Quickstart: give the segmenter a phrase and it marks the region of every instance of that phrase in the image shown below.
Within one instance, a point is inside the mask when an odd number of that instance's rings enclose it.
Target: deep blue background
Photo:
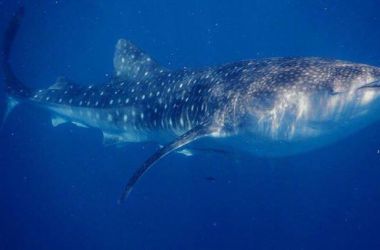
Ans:
[[[162,161],[139,182],[126,204],[121,206],[116,204],[123,185],[132,172],[157,146],[151,144],[132,144],[122,148],[107,148],[102,146],[102,136],[99,130],[78,128],[70,125],[52,128],[47,112],[22,104],[12,113],[0,134],[0,249],[265,249],[380,249],[380,133],[378,123],[338,143],[316,151],[288,158],[264,159],[249,155],[223,155],[204,152],[191,157],[172,154]],[[166,66],[172,68],[216,65],[236,60],[278,56],[319,56],[351,60],[380,66],[380,2],[376,0],[330,0],[250,0],[235,1],[219,0],[163,1],[143,0],[127,1],[85,0],[52,1],[34,0],[25,2],[26,15],[14,47],[12,63],[17,74],[30,88],[46,87],[52,84],[58,76],[65,76],[81,84],[104,82],[112,71],[112,60],[114,44],[119,37],[128,38]],[[4,31],[8,20],[19,4],[16,0],[0,1],[0,31]],[[5,108],[5,94],[1,92],[1,111]],[[208,176],[216,177],[215,183],[204,179]]]

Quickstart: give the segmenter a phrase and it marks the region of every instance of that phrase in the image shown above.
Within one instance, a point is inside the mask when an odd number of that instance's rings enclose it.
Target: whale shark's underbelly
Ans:
[[[54,126],[69,122],[82,127],[90,127],[99,129],[103,132],[104,138],[107,142],[108,139],[112,140],[111,144],[114,144],[130,142],[136,142],[155,141],[159,143],[165,143],[171,140],[180,134],[186,132],[182,129],[166,124],[166,122],[148,120],[143,114],[133,107],[114,109],[95,109],[83,107],[75,107],[59,105],[52,105],[47,108],[54,114],[52,120]]]
[[[362,98],[355,97],[356,101],[342,99],[338,96],[323,95],[310,97],[305,95],[288,100],[284,98],[279,98],[280,102],[275,104],[272,109],[257,112],[256,119],[240,128],[234,133],[217,133],[213,135],[214,139],[208,142],[210,147],[223,148],[233,151],[243,151],[262,156],[285,156],[305,152],[334,142],[366,126],[376,119],[376,115],[368,115],[368,109],[372,112],[379,109],[374,108],[374,103],[367,105]],[[101,130],[107,143],[114,144],[126,142],[134,142],[155,141],[160,144],[165,143],[195,126],[197,122],[188,121],[184,127],[176,126],[182,118],[173,116],[169,120],[165,117],[153,120],[136,108],[130,107],[115,109],[99,109],[58,105],[51,105],[47,108],[55,114],[56,125],[65,122],[72,122],[78,125],[97,128]],[[224,130],[221,123],[220,131]]]
[[[355,93],[351,96],[330,95],[326,94],[313,96],[301,95],[295,97],[290,101],[285,98],[279,98],[279,103],[276,103],[271,110],[267,110],[258,114],[255,121],[249,125],[253,127],[250,129],[245,128],[246,134],[242,133],[234,138],[230,138],[227,144],[234,145],[235,148],[243,148],[255,154],[265,156],[283,156],[296,154],[312,150],[335,142],[347,136],[364,128],[378,119],[378,113],[380,110],[380,102],[371,102],[375,96],[364,95]]]

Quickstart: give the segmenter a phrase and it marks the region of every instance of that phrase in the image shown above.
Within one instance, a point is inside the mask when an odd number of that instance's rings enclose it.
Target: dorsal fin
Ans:
[[[49,89],[53,89],[58,90],[63,88],[69,85],[70,84],[68,80],[67,80],[63,77],[58,77],[55,83],[48,88]]]
[[[119,39],[116,45],[113,62],[115,70],[115,74],[117,78],[124,80],[129,80],[138,81],[146,78],[161,72],[167,71],[155,62],[151,57],[147,55],[129,41],[124,39]]]

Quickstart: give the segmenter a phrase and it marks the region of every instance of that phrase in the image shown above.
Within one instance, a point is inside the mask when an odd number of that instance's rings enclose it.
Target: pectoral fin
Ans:
[[[122,194],[120,201],[124,201],[128,196],[136,183],[143,175],[145,173],[159,160],[171,152],[181,147],[202,137],[209,135],[211,132],[210,126],[202,125],[198,125],[184,134],[179,137],[175,140],[165,146],[161,148],[157,151],[151,156],[134,172],[133,176],[129,179],[127,184]]]

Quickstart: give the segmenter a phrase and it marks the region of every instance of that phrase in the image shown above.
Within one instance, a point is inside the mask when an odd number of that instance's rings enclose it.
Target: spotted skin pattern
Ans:
[[[353,88],[373,81],[380,76],[379,68],[358,64],[354,64],[342,61],[317,58],[274,58],[254,61],[244,61],[207,69],[195,70],[179,70],[175,71],[159,70],[145,73],[137,79],[120,79],[116,78],[110,83],[103,85],[80,86],[66,82],[61,79],[50,88],[36,91],[29,100],[50,108],[67,119],[92,127],[98,127],[107,133],[129,133],[135,135],[134,141],[152,140],[156,138],[137,138],[140,132],[143,136],[147,132],[154,136],[161,133],[165,135],[179,135],[207,120],[219,128],[221,134],[238,133],[247,119],[254,119],[258,124],[267,118],[269,124],[276,119],[270,116],[274,109],[279,108],[279,101],[283,101],[282,106],[287,107],[281,113],[278,109],[274,115],[281,116],[290,112],[292,107],[295,115],[313,99],[317,97],[321,98],[325,95],[332,97],[348,92]],[[302,103],[293,103],[301,98],[309,99]],[[315,117],[308,111],[302,117]],[[275,134],[279,131],[274,131],[270,128],[272,134],[266,134],[275,138]],[[280,123],[276,125],[280,129],[287,121],[283,120],[284,124]],[[120,137],[121,141],[129,139]],[[285,98],[290,95],[289,101]],[[297,120],[292,120],[295,125]],[[269,131],[268,127],[263,129]]]
[[[14,74],[10,65],[10,52],[23,12],[21,8],[11,21],[4,37],[2,65],[9,102],[8,113],[19,102],[26,101],[49,110],[52,114],[53,125],[69,122],[82,126],[99,128],[103,132],[105,144],[152,141],[166,144],[143,163],[130,178],[123,193],[122,199],[126,198],[139,178],[156,162],[167,154],[203,137],[211,138],[205,148],[229,150],[247,151],[261,155],[288,155],[302,152],[326,145],[360,129],[378,120],[380,112],[380,68],[368,65],[337,60],[318,58],[277,58],[243,61],[202,69],[169,70],[162,67],[149,56],[129,41],[121,39],[117,42],[113,62],[115,70],[114,78],[106,84],[97,84],[86,86],[76,84],[61,78],[47,89],[32,90],[20,82]]]

